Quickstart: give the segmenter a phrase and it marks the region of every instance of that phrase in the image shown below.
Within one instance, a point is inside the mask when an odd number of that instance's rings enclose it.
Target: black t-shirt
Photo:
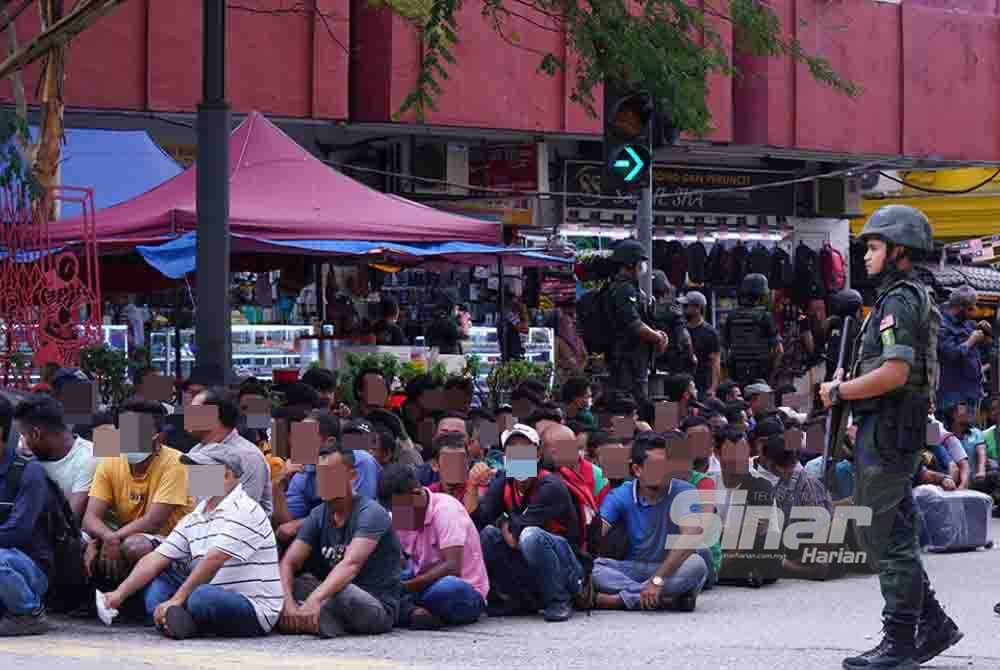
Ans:
[[[372,331],[376,338],[376,343],[381,346],[406,346],[408,342],[402,330],[398,324],[381,320],[374,325]]]
[[[688,273],[692,282],[698,284],[704,283],[706,279],[706,270],[708,255],[704,244],[700,242],[696,242],[691,244],[687,247]]]
[[[306,568],[320,580],[324,580],[344,557],[348,546],[355,537],[377,540],[378,544],[352,583],[374,596],[395,616],[398,612],[402,553],[400,541],[393,528],[389,513],[375,501],[355,494],[351,515],[343,527],[336,527],[333,521],[332,511],[326,502],[312,510],[297,534],[297,539],[306,543],[313,549]]]
[[[695,354],[698,360],[695,376],[695,383],[700,393],[708,390],[711,383],[712,368],[710,361],[710,355],[720,352],[720,338],[717,330],[707,322],[703,322],[700,326],[693,328],[688,328],[692,341]]]

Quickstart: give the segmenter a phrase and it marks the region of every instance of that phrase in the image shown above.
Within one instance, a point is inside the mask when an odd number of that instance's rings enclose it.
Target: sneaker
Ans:
[[[44,606],[27,615],[4,615],[0,620],[0,637],[9,637],[35,635],[43,634],[51,629]]]
[[[444,627],[444,622],[439,618],[427,610],[421,607],[417,607],[411,612],[409,629],[416,630],[437,630]]]
[[[566,602],[558,602],[550,604],[544,609],[543,614],[545,621],[550,622],[561,622],[569,620],[572,616],[573,610],[568,601]]]
[[[192,616],[184,607],[178,606],[174,606],[167,610],[165,618],[166,622],[164,629],[164,633],[169,637],[176,640],[184,640],[195,636],[197,632],[197,626]]]

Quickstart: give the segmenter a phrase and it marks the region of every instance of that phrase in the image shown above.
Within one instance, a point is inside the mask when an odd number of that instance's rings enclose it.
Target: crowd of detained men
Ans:
[[[787,512],[794,506],[821,506],[829,511],[852,502],[851,430],[833,455],[832,484],[823,485],[822,460],[786,436],[809,422],[762,381],[744,387],[723,380],[707,398],[689,374],[668,377],[662,398],[678,408],[670,429],[655,431],[657,404],[637,406],[629,395],[599,392],[584,378],[568,379],[555,399],[544,384],[524,381],[495,412],[482,407],[470,379],[455,377],[442,382],[424,374],[407,383],[401,407],[389,408],[387,383],[378,369],[366,367],[355,376],[353,407],[338,397],[337,375],[314,367],[279,394],[254,378],[232,388],[206,387],[197,368],[170,399],[150,389],[164,380],[150,369],[135,373],[134,395],[121,405],[81,419],[65,408],[72,389],[87,382],[79,370],[57,370],[44,389],[23,397],[0,397],[0,426],[4,447],[0,470],[0,636],[39,634],[51,629],[49,610],[98,619],[107,624],[144,623],[177,640],[201,635],[258,636],[274,632],[332,637],[473,624],[482,617],[540,613],[546,622],[566,621],[578,610],[605,609],[693,611],[703,593],[724,584],[760,584],[787,577],[827,579],[843,575],[847,568],[808,562],[794,549],[759,556],[722,549],[721,542],[678,544],[672,540],[693,530],[682,521],[687,513],[724,515],[732,493],[743,489],[749,501]],[[962,487],[982,481],[984,458],[966,459],[944,442],[954,457],[943,467],[931,458],[917,476],[920,482]],[[60,506],[78,533],[84,584],[68,585],[54,557],[67,554],[52,530]],[[707,451],[678,465],[674,447],[698,433]],[[960,410],[950,415],[947,436],[961,440],[971,418]],[[121,455],[97,456],[94,448],[111,431],[121,439]],[[139,439],[149,444],[127,445],[126,423],[151,426]],[[754,544],[782,522],[780,516],[757,525]],[[218,474],[209,495],[199,491],[206,472]],[[306,438],[314,454],[294,462]],[[690,496],[690,492],[726,492],[721,497]]]

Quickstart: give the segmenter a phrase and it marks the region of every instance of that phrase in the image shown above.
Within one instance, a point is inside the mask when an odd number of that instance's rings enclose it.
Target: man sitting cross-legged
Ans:
[[[357,476],[354,451],[339,443],[327,444],[320,449],[317,465],[317,490],[325,502],[312,510],[282,559],[280,569],[285,596],[284,608],[279,626],[282,631],[316,634],[329,639],[348,633],[379,634],[391,631],[398,614],[401,565],[402,556],[398,537],[393,529],[389,513],[375,501],[352,492],[352,482]],[[308,568],[310,575],[299,575],[303,568]]]
[[[672,518],[673,507],[681,507],[693,514],[699,511],[696,489],[685,481],[665,477],[668,450],[667,435],[652,433],[639,433],[632,445],[631,467],[634,479],[621,485],[607,496],[600,507],[605,534],[615,525],[624,524],[628,537],[628,552],[625,560],[597,558],[591,575],[596,592],[596,607],[603,609],[661,609],[669,607],[684,611],[692,611],[708,575],[708,567],[704,559],[695,549],[679,547],[668,549],[668,542],[682,533],[698,533],[678,524],[679,519]],[[679,440],[684,438],[680,433],[667,434]],[[686,498],[674,505],[675,500],[684,493]]]
[[[412,512],[412,530],[398,530],[399,537],[408,560],[402,580],[403,593],[397,624],[415,629],[435,629],[447,624],[464,624],[476,622],[484,610],[489,584],[477,530],[467,511],[457,499],[446,493],[434,493],[420,485],[413,467],[395,463],[384,470],[380,487],[382,501],[402,501],[410,509],[397,512],[393,503],[394,517]]]
[[[181,453],[163,445],[163,427],[166,413],[161,403],[154,402],[131,402],[120,407],[119,418],[130,413],[152,415],[154,432],[148,452],[124,453],[119,456],[101,458],[95,474],[83,523],[87,544],[84,562],[86,573],[101,590],[110,590],[119,585],[138,561],[157,548],[192,507],[188,491],[187,469],[180,461]],[[128,445],[134,449],[140,445]]]
[[[197,467],[223,465],[224,469],[221,495],[212,496],[200,502],[193,512],[184,518],[157,549],[141,559],[121,586],[103,597],[106,608],[116,611],[127,598],[143,589],[147,615],[164,634],[177,640],[205,634],[238,637],[260,636],[269,632],[278,620],[283,599],[278,568],[277,547],[270,520],[260,505],[244,491],[241,482],[244,455],[236,447],[218,445],[209,451],[184,455],[180,461]],[[196,476],[189,470],[189,478]]]

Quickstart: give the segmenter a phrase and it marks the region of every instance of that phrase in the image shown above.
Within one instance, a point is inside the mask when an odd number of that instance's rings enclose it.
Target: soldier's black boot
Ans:
[[[923,607],[917,629],[916,644],[916,658],[919,664],[925,663],[959,642],[964,636],[955,623],[942,609],[934,594],[933,590],[927,587],[924,596]]]
[[[844,659],[842,666],[845,670],[916,670],[920,667],[915,655],[915,648],[916,626],[894,623],[885,625],[883,639],[876,647],[857,656]]]

